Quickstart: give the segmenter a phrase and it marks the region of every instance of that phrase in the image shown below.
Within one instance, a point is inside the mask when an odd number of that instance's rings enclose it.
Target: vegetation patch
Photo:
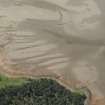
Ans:
[[[11,86],[18,86],[28,82],[28,79],[19,78],[21,79],[17,78],[10,78],[4,75],[0,75],[0,89],[3,88],[5,88]],[[0,105],[1,105],[1,104],[0,103]]]
[[[0,89],[0,105],[84,105],[84,100],[85,102],[86,96],[83,94],[78,93],[80,92],[75,93],[77,92],[72,92],[64,87],[60,85],[60,84],[53,80],[49,79],[38,79],[34,80],[29,80],[31,81],[22,85],[14,86],[8,86],[10,87]]]

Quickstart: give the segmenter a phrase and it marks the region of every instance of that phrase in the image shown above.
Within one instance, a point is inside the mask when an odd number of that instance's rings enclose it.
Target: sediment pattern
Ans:
[[[76,80],[85,85],[93,89],[93,93],[97,94],[101,97],[103,97],[105,93],[104,91],[105,87],[105,81],[104,83],[105,75],[105,69],[104,71],[105,65],[105,28],[104,30],[105,22],[105,18],[104,20],[105,15],[104,11],[105,9],[103,5],[105,1],[101,0],[100,1],[90,0],[52,0],[54,1],[48,0],[0,0],[0,58],[0,62],[1,72],[5,69],[13,69],[14,72],[18,72],[36,74],[55,74],[60,75],[63,79],[68,81],[72,80]]]

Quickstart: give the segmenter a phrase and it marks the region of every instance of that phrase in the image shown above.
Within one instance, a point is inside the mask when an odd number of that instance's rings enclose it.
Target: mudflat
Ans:
[[[79,87],[82,86],[87,86],[92,92],[96,99],[101,99],[105,100],[105,42],[105,12],[104,14],[105,6],[104,8],[105,3],[104,0],[46,0],[0,0],[0,69],[0,73],[5,73],[13,75],[29,75],[33,76],[44,75],[54,75],[58,76],[63,80],[67,82],[69,86]]]

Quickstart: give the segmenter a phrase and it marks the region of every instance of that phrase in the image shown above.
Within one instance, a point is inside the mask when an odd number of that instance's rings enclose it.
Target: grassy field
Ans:
[[[3,88],[10,86],[16,86],[21,85],[28,82],[28,79],[20,78],[11,78],[4,75],[0,75],[0,89]]]

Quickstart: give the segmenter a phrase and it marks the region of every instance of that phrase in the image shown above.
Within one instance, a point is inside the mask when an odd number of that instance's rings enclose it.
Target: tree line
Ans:
[[[82,95],[75,92],[71,92],[70,90],[64,89],[66,88],[60,85],[60,84],[53,80],[49,79],[40,79],[36,80],[29,80],[31,81],[27,83],[20,86],[12,86],[1,89],[0,90],[0,105],[84,105],[84,102],[86,98],[86,96],[82,94]]]

